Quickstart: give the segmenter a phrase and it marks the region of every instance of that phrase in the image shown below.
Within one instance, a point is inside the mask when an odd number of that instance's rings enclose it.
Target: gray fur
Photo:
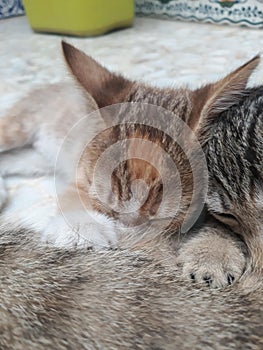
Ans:
[[[0,330],[0,350],[21,349],[33,350],[48,349],[53,350],[75,349],[251,349],[258,350],[263,348],[263,302],[262,279],[259,275],[243,276],[239,283],[223,290],[212,290],[192,285],[180,279],[180,270],[164,258],[169,250],[164,242],[159,247],[159,259],[147,251],[113,251],[98,253],[83,251],[62,251],[39,247],[36,242],[37,238],[33,233],[17,230],[10,231],[2,227],[0,241],[0,313],[1,317]]]
[[[262,238],[263,212],[263,97],[263,87],[246,90],[246,96],[236,105],[224,112],[215,120],[211,123],[210,128],[209,137],[204,146],[210,177],[209,184],[208,205],[209,209],[217,218],[230,223],[230,225],[237,233],[241,234],[249,247],[250,254],[255,268],[262,270],[262,253],[263,249]],[[231,221],[236,223],[231,226]]]

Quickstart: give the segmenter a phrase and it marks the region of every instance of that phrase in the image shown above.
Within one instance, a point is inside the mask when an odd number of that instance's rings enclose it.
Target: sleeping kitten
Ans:
[[[206,170],[198,157],[194,164],[197,170],[198,178],[193,179],[194,170],[188,160],[199,153],[195,135],[199,138],[209,160],[209,171],[214,153],[210,157],[207,145],[213,134],[214,121],[221,118],[221,113],[243,99],[248,78],[259,62],[259,56],[253,59],[218,82],[193,91],[185,89],[158,89],[127,80],[106,70],[95,61],[70,45],[63,42],[64,55],[68,65],[81,88],[56,85],[37,91],[19,103],[0,120],[0,148],[3,153],[0,159],[1,174],[5,176],[11,174],[46,174],[56,167],[56,179],[62,176],[65,184],[58,194],[60,210],[42,234],[42,239],[60,247],[116,247],[128,233],[137,234],[145,240],[154,238],[164,232],[171,235],[179,231],[190,209],[193,197],[205,200],[205,178]],[[193,239],[194,230],[179,251],[178,261],[183,265],[183,273],[189,278],[216,286],[230,284],[241,275],[245,266],[245,259],[242,242],[231,232],[212,220],[205,225]],[[207,205],[212,215],[240,234],[244,234],[242,225],[236,228],[236,220],[227,220],[232,213],[215,207],[213,198],[221,192],[210,185]],[[116,160],[123,159],[113,170],[109,186],[105,188],[104,178],[108,177],[108,166],[102,167],[102,172],[96,173],[101,154],[120,141],[120,153],[114,153],[108,159],[109,165]],[[174,122],[169,117],[169,113],[158,113],[155,128],[148,125],[148,110],[144,108],[145,104],[159,106],[174,115]],[[156,145],[172,158],[179,172],[172,172],[152,144]],[[162,131],[165,123],[170,131],[178,136],[175,140]],[[179,119],[194,131],[187,133],[180,127]],[[120,109],[102,108],[122,102]],[[169,180],[168,187],[164,189],[164,178]],[[199,187],[194,189],[194,181],[199,182]],[[218,246],[225,246],[229,248],[218,250]],[[200,201],[194,204],[199,210]],[[210,246],[211,236],[215,247]],[[132,143],[133,138],[141,142]],[[183,145],[178,146],[178,138]],[[248,246],[253,250],[253,243]]]
[[[231,107],[220,115],[216,120],[209,122],[207,126],[210,131],[205,130],[200,133],[200,139],[205,151],[210,176],[207,203],[210,210],[214,217],[243,237],[248,247],[252,267],[262,272],[263,264],[263,168],[263,86],[245,90],[245,95],[237,105]]]

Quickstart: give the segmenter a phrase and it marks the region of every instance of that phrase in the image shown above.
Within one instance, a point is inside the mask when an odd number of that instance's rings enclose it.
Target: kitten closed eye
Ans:
[[[213,216],[219,221],[231,228],[232,230],[233,231],[237,233],[240,232],[240,226],[239,222],[236,217],[232,214],[226,213],[212,213]]]

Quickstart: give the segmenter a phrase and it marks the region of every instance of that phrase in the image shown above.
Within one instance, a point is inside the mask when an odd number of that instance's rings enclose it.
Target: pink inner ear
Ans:
[[[80,84],[94,99],[100,108],[116,103],[123,102],[131,87],[132,83],[121,76],[110,72],[92,58],[68,43],[62,42],[62,47],[65,59],[74,77]]]

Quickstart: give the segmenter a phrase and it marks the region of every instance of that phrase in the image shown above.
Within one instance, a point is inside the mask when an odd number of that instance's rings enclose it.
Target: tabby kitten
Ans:
[[[193,91],[186,89],[159,89],[128,80],[110,72],[95,61],[67,43],[62,43],[64,55],[69,68],[81,87],[57,85],[38,90],[19,103],[0,120],[0,148],[3,152],[0,161],[1,174],[5,176],[11,173],[28,174],[41,174],[49,172],[56,166],[56,175],[62,176],[65,184],[58,195],[60,206],[58,214],[42,233],[42,239],[59,247],[115,247],[124,244],[128,235],[130,244],[147,245],[147,241],[157,239],[165,233],[171,237],[171,243],[174,244],[174,234],[179,232],[191,206],[193,197],[205,200],[205,169],[195,162],[198,178],[193,179],[193,170],[188,160],[198,154],[196,135],[200,140],[206,155],[210,172],[210,183],[207,204],[210,214],[225,225],[248,240],[248,247],[256,260],[258,255],[254,247],[259,234],[260,220],[254,219],[260,204],[260,185],[256,187],[251,183],[254,193],[247,192],[246,203],[242,203],[243,214],[247,207],[255,207],[253,214],[245,215],[250,224],[250,233],[246,233],[247,226],[238,221],[237,214],[232,210],[235,204],[222,207],[217,199],[222,191],[217,185],[219,175],[215,171],[221,172],[223,168],[217,167],[214,158],[218,156],[218,163],[224,156],[224,149],[219,152],[212,142],[223,143],[213,134],[219,121],[224,119],[223,110],[230,111],[243,101],[248,79],[258,64],[259,56],[253,59],[218,82]],[[183,265],[183,273],[189,278],[216,286],[230,284],[242,274],[245,264],[243,244],[231,231],[210,218],[196,235],[192,230],[179,251],[178,262]],[[108,168],[104,167],[97,181],[96,169],[100,155],[120,140],[120,153],[115,153],[109,163],[116,159],[124,159],[112,172],[110,190],[104,186],[104,180],[107,176]],[[144,107],[146,103],[164,108],[174,116],[174,122],[170,122],[166,113],[158,120],[155,128],[148,126],[148,115]],[[171,172],[158,152],[147,141],[160,147],[170,156],[177,167],[178,172]],[[169,131],[176,133],[183,145],[179,147],[178,142],[162,131],[166,122]],[[178,119],[190,127],[193,132],[186,133],[182,131]],[[117,103],[123,103],[119,110],[103,108]],[[142,180],[147,186],[147,196],[137,180]],[[103,201],[97,195],[93,185],[98,182],[96,190],[103,194]],[[164,179],[169,179],[168,191],[164,189]],[[201,184],[194,194],[194,180]],[[123,143],[134,139],[146,142]],[[113,126],[112,118],[118,120]],[[159,226],[168,219],[168,224]],[[24,167],[25,161],[30,167]],[[131,112],[130,105],[135,106]],[[238,191],[235,196],[240,199]],[[211,241],[216,245],[211,247]],[[163,196],[166,200],[162,203]]]

